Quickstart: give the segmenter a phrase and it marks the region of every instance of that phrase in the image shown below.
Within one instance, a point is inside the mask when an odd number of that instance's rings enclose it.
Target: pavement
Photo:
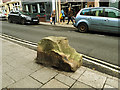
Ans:
[[[63,23],[62,22],[58,23],[57,21],[55,25],[53,24],[52,23],[53,26],[57,26],[66,27],[70,27],[75,28],[72,24],[72,22],[69,22],[69,24],[67,24],[67,21]],[[51,22],[40,22],[39,24],[47,25],[51,25],[50,23]]]
[[[35,51],[26,47],[17,44],[7,40],[0,38],[0,42],[2,42],[2,79],[2,88],[32,88],[40,90],[42,88],[59,88],[73,90],[76,88],[80,89],[80,90],[84,88],[90,90],[112,90],[120,90],[119,85],[120,79],[111,76],[97,71],[95,70],[90,69],[86,67],[82,66],[75,72],[68,72],[60,71],[54,68],[50,67],[46,67],[40,64],[38,64],[35,62],[36,54],[37,56],[37,51]]]

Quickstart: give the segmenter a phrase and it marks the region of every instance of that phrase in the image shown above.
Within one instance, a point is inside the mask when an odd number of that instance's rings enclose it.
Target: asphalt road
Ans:
[[[81,33],[77,32],[77,30],[73,28],[60,27],[56,26],[38,25],[24,25],[9,23],[5,21],[3,21],[2,24],[2,33],[3,33],[14,36],[18,38],[26,40],[37,43],[40,40],[44,37],[49,36],[64,36],[68,38],[69,42],[69,44],[79,52],[86,55],[108,62],[112,64],[118,65],[118,38],[120,37],[110,34],[112,35],[106,34],[97,33],[99,32]]]

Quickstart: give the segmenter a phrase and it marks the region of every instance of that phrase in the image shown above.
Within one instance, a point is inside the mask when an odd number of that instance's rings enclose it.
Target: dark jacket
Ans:
[[[52,12],[52,17],[55,17],[56,15],[56,13],[54,12]]]
[[[68,17],[72,17],[73,15],[73,11],[71,10],[69,11],[68,12]]]

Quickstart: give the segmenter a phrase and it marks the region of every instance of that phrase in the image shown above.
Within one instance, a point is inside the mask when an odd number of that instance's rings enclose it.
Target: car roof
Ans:
[[[87,8],[82,8],[85,9],[89,9],[100,8],[106,8],[115,9],[120,11],[120,10],[114,7],[91,7]]]

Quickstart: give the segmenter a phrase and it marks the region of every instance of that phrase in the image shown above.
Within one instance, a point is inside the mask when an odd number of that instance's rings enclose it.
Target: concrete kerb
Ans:
[[[52,23],[52,25],[48,22],[41,22],[38,24],[47,25],[55,26],[64,27],[71,28],[75,28],[72,24],[68,24],[67,26],[67,24],[63,24],[57,23],[54,25]]]
[[[120,78],[120,67],[114,65],[104,62],[100,62],[100,60],[94,58],[84,55],[83,56],[83,66],[93,69],[94,69],[101,72],[115,77]],[[2,38],[10,41],[21,45],[27,47],[36,51],[37,51],[37,43],[35,43],[31,42],[16,38],[16,37],[9,36],[4,34],[0,35],[1,39]]]

